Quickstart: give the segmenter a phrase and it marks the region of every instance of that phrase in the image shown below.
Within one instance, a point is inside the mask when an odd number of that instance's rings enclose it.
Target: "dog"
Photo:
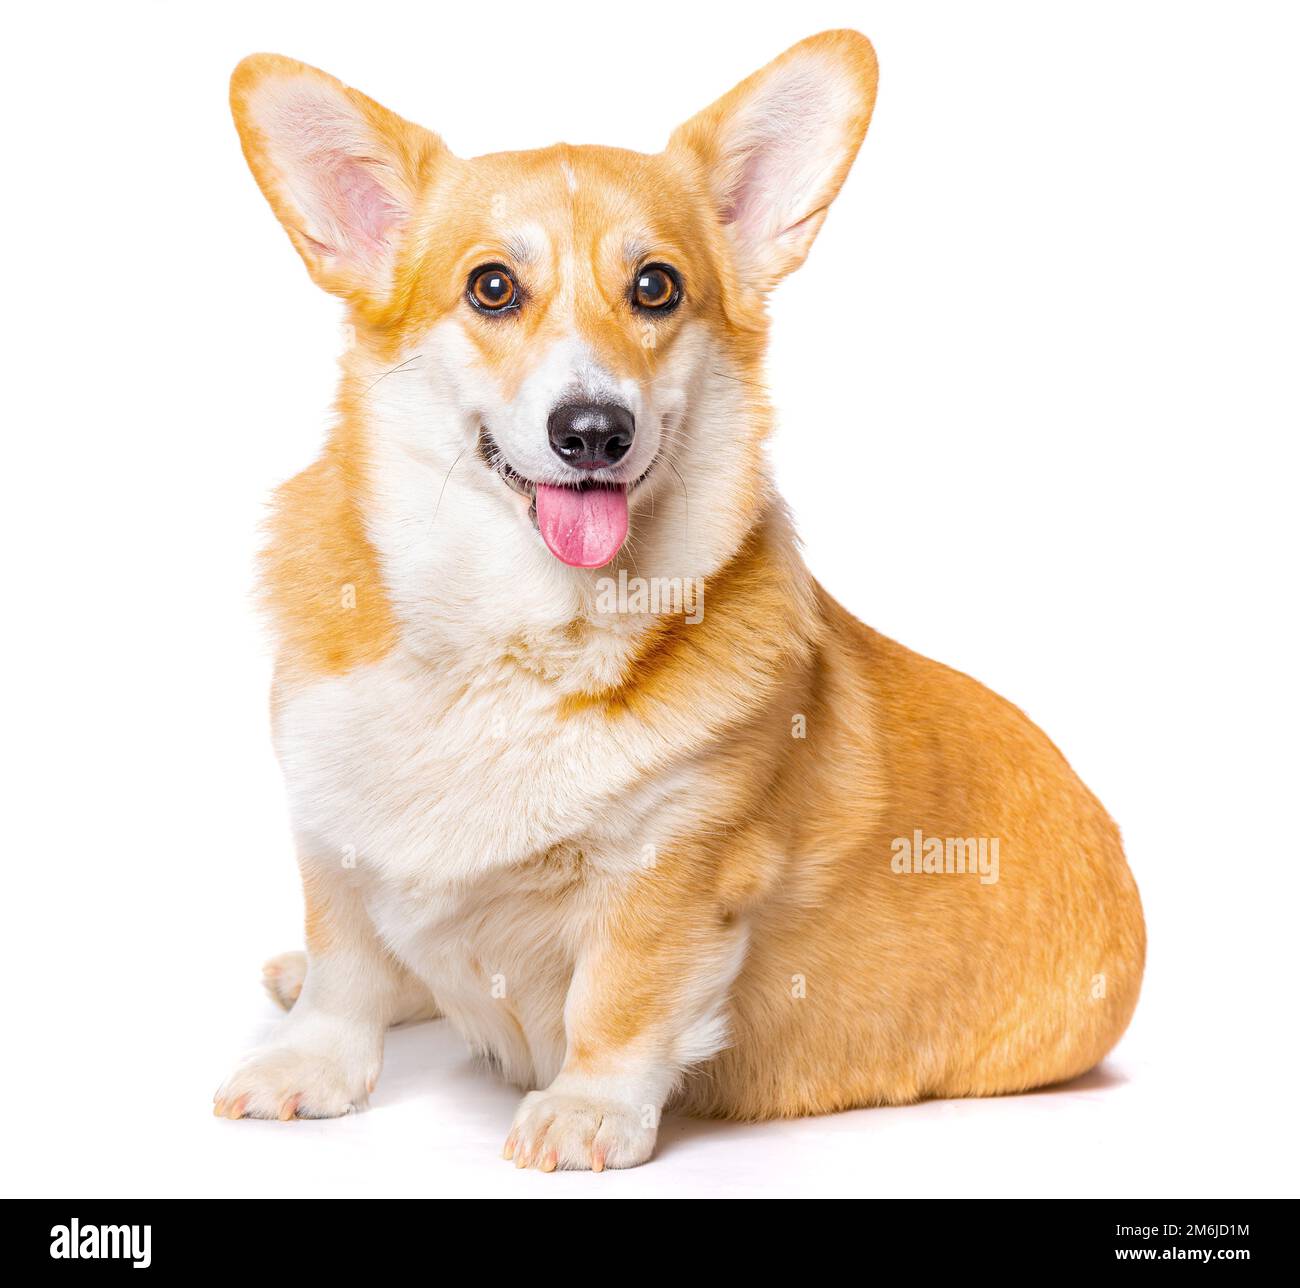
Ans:
[[[276,644],[272,732],[285,777],[305,897],[307,950],[268,963],[267,985],[289,1014],[215,1094],[218,1116],[323,1119],[364,1107],[379,1075],[387,1027],[443,1015],[486,1061],[524,1091],[503,1157],[542,1170],[628,1168],[651,1158],[663,1110],[749,1120],[1029,1090],[1091,1069],[1124,1032],[1136,1004],[1146,952],[1142,910],[1115,825],[1046,736],[1006,700],[864,627],[822,589],[804,565],[764,454],[772,419],[762,380],[768,292],[804,260],[863,141],[876,98],[877,60],[865,36],[832,30],[799,43],[674,131],[659,155],[568,145],[461,160],[436,137],[319,70],[278,55],[254,54],[235,69],[230,100],[247,164],[315,281],[345,302],[349,324],[335,422],[320,459],[277,491],[260,583]],[[673,589],[698,587],[687,613]]]

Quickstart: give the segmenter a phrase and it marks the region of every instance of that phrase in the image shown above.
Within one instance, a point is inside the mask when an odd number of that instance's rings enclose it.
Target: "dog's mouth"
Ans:
[[[510,465],[489,430],[481,428],[477,450],[483,462],[517,493],[529,499],[529,516],[550,552],[567,565],[582,568],[599,568],[611,563],[621,548],[628,532],[628,495],[648,477],[651,467],[631,484],[589,481],[572,484],[537,483],[523,476]]]

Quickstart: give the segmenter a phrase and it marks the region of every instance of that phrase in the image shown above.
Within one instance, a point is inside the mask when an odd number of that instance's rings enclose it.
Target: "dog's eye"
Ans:
[[[490,312],[500,312],[516,306],[519,300],[519,289],[512,275],[500,265],[488,265],[475,270],[470,276],[467,293],[471,303],[480,310]]]
[[[634,281],[632,297],[634,305],[639,309],[663,312],[678,304],[681,294],[680,282],[674,270],[665,265],[650,265],[640,270]]]

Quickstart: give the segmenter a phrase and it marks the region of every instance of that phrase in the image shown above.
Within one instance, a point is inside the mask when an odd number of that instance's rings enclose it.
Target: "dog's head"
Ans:
[[[231,86],[235,118],[250,167],[316,282],[348,303],[355,341],[345,361],[344,416],[366,422],[365,448],[378,497],[371,535],[381,549],[419,563],[413,533],[444,505],[500,567],[598,568],[616,561],[631,525],[637,567],[677,554],[677,574],[709,571],[740,542],[767,496],[761,446],[768,421],[757,374],[765,336],[764,295],[804,259],[862,141],[874,102],[876,67],[871,45],[857,33],[836,30],[803,41],[676,130],[658,156],[570,145],[461,160],[437,138],[320,71],[280,56],[254,55],[239,65]]]

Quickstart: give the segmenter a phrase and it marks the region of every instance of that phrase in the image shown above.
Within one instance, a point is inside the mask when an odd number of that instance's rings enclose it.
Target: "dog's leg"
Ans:
[[[520,1104],[503,1153],[520,1167],[600,1170],[634,1166],[647,1160],[653,1151],[661,1112],[685,1069],[710,1057],[726,1042],[726,998],[744,957],[746,934],[742,926],[723,912],[709,892],[664,871],[655,882],[637,881],[631,894],[602,927],[576,967],[565,1005],[566,1057],[560,1073],[546,1089],[529,1093]]]
[[[265,962],[262,969],[262,983],[269,996],[286,1011],[291,1010],[301,994],[308,970],[308,957],[304,951],[290,951],[278,955]],[[395,1009],[390,1027],[440,1018],[440,1013],[427,987],[411,976]]]
[[[339,876],[315,868],[303,870],[307,910],[307,959],[297,998],[282,997],[293,1007],[267,1043],[250,1054],[215,1095],[215,1111],[219,1116],[291,1119],[340,1116],[364,1105],[380,1071],[385,1028],[410,1015],[417,1002],[412,978],[382,948],[357,895]]]

